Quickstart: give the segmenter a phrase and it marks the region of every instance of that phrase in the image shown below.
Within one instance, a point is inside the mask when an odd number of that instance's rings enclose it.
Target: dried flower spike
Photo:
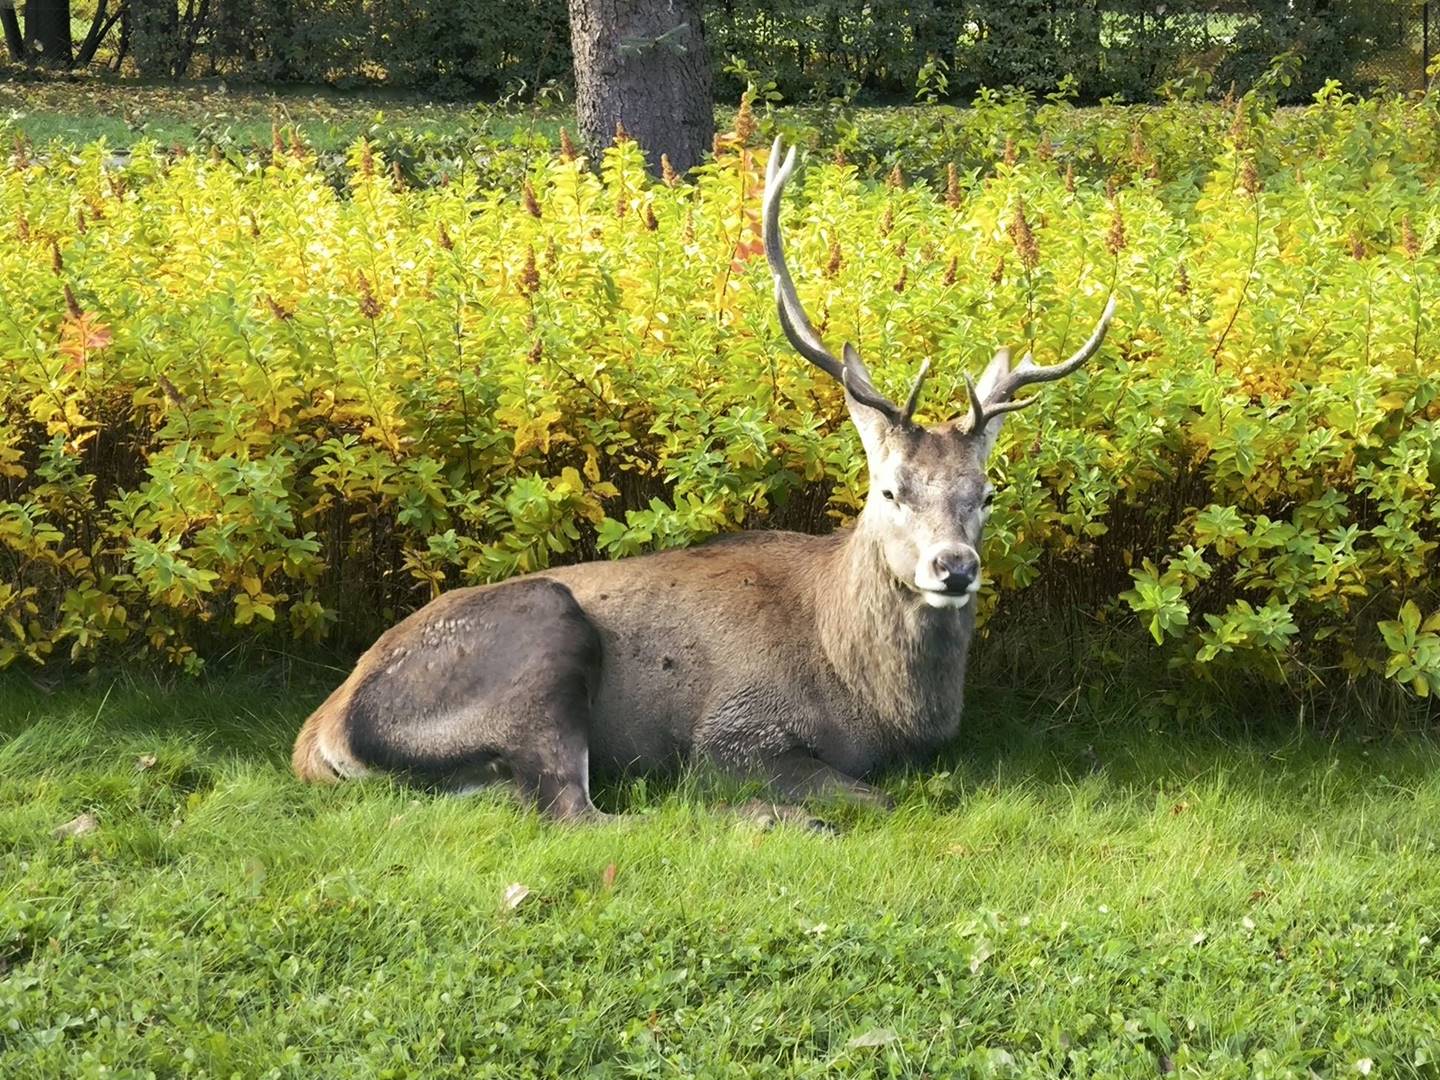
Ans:
[[[842,251],[837,238],[832,237],[830,243],[827,262],[824,271],[824,276],[828,279],[833,279],[838,276],[843,264]]]
[[[739,146],[748,146],[757,131],[758,127],[752,112],[750,98],[746,93],[742,98],[734,123],[734,135]]]
[[[946,206],[951,209],[957,209],[961,203],[961,196],[956,165],[952,162],[947,165],[946,196]]]
[[[662,179],[666,187],[675,188],[681,179],[674,169],[669,159],[667,154],[662,153],[661,160]]]
[[[576,156],[576,151],[567,128],[562,127],[560,133],[560,154],[562,162],[568,162],[573,161]]]
[[[887,186],[892,189],[903,189],[905,182],[903,172],[898,161],[892,168],[887,179]]]
[[[522,203],[526,211],[533,217],[537,219],[542,217],[541,209],[531,182],[527,178],[522,185]]]
[[[359,295],[359,307],[361,312],[367,319],[374,320],[380,315],[382,309],[375,295],[370,282],[363,272],[357,274],[356,288]]]
[[[1242,148],[1245,144],[1247,127],[1243,99],[1235,102],[1234,111],[1228,135],[1235,148]]]
[[[1255,162],[1253,157],[1247,157],[1242,167],[1240,181],[1242,190],[1248,195],[1255,196],[1261,189],[1261,182]]]
[[[531,245],[527,250],[526,259],[518,280],[519,291],[523,296],[530,297],[538,290],[540,282],[534,249]]]
[[[1402,221],[1402,248],[1408,258],[1413,261],[1420,253],[1420,243],[1417,235],[1414,230],[1412,221],[1409,215],[1405,215]]]
[[[1023,201],[1018,203],[1009,225],[1008,231],[1021,262],[1026,271],[1033,271],[1039,262],[1038,246],[1029,222],[1026,216]]]
[[[1114,205],[1112,217],[1106,240],[1106,246],[1112,256],[1116,256],[1128,246],[1125,224],[1119,203]]]

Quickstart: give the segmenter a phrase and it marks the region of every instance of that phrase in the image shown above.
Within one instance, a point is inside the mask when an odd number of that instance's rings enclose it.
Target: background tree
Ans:
[[[651,171],[658,172],[661,154],[667,155],[673,167],[682,172],[699,163],[710,148],[714,132],[711,62],[704,44],[700,0],[568,0],[575,69],[578,122],[584,140],[593,153],[612,142],[618,122],[644,148]]]
[[[0,28],[3,28],[7,51],[12,60],[20,61],[25,59],[26,51],[23,36],[16,11],[15,0],[0,0]]]
[[[72,52],[70,30],[70,0],[29,0],[24,9],[25,15],[24,48],[29,57],[48,64],[68,66],[72,61]]]

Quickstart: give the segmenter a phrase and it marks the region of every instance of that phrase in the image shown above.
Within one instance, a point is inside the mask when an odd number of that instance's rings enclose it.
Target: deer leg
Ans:
[[[543,718],[523,744],[504,754],[519,794],[556,821],[602,820],[611,817],[597,809],[591,800],[589,790],[588,710],[585,702],[540,702]],[[559,709],[546,708],[559,703]]]
[[[364,658],[341,719],[346,750],[365,768],[388,771],[430,787],[461,790],[508,773],[520,795],[555,820],[601,817],[589,797],[590,690],[597,676],[600,657],[597,632],[565,586],[541,577],[458,594],[433,604],[429,618],[420,617],[367,666]]]
[[[820,799],[837,798],[881,809],[890,809],[894,801],[883,791],[832,767],[802,749],[764,757],[745,769],[744,774],[749,778],[762,780],[772,792],[784,799],[799,802]]]

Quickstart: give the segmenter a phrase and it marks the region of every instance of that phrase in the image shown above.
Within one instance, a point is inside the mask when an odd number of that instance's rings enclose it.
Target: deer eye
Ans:
[[[882,489],[881,493],[882,497],[889,501],[895,501],[896,496],[893,490],[889,489]]]
[[[995,492],[993,489],[986,492],[982,501],[982,507],[988,510],[993,504],[995,496]]]

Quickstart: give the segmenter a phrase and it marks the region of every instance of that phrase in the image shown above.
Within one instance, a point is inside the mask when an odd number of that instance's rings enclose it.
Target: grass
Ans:
[[[1335,743],[1293,732],[1264,735],[1143,729],[1114,710],[1064,717],[1001,693],[980,694],[961,745],[931,769],[886,780],[901,805],[891,816],[838,812],[839,836],[747,827],[696,779],[666,789],[636,782],[602,791],[601,802],[630,816],[614,827],[553,828],[496,793],[465,800],[423,796],[377,781],[326,790],[301,787],[284,768],[292,733],[326,687],[271,671],[168,686],[137,676],[43,692],[15,673],[0,681],[0,1071],[5,1077],[158,1076],[894,1075],[1157,1076],[1435,1075],[1439,1056],[1440,746],[1421,736]],[[54,829],[87,812],[99,826],[83,836],[56,838]],[[514,883],[530,890],[513,910],[503,900]]]
[[[400,127],[416,136],[453,137],[471,132],[482,122],[491,138],[507,138],[512,131],[532,127],[556,138],[562,122],[574,123],[570,112],[553,113],[518,107],[506,111],[465,102],[436,102],[413,94],[335,91],[311,87],[229,87],[217,80],[171,85],[148,85],[94,78],[0,83],[0,123],[36,144],[59,143],[79,145],[103,138],[111,148],[127,148],[144,138],[166,146],[192,146],[221,135],[241,146],[269,146],[273,124],[297,128],[308,145],[320,152],[342,151],[358,137]]]

